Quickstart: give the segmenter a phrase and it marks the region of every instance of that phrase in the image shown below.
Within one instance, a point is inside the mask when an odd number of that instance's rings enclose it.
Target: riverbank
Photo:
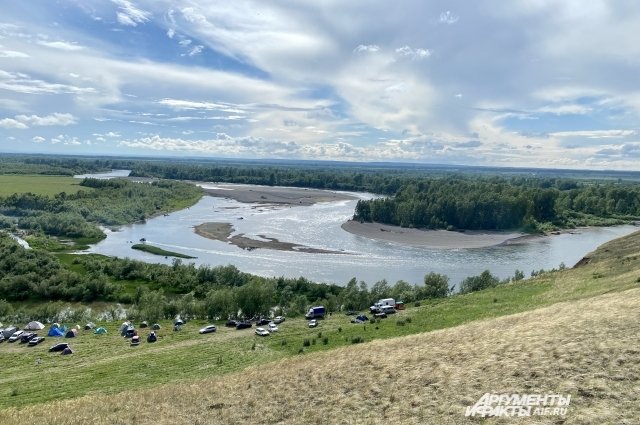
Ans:
[[[316,189],[288,187],[279,187],[250,185],[228,184],[216,184],[200,183],[199,185],[208,195],[216,197],[229,198],[244,203],[251,203],[273,205],[298,206],[308,206],[323,202],[333,202],[347,200],[353,200],[357,198],[349,194]]]
[[[243,234],[232,235],[235,229],[230,223],[214,222],[203,223],[194,227],[195,233],[206,238],[226,242],[245,250],[266,249],[295,252],[316,253],[340,254],[343,252],[315,248],[283,241],[263,235],[257,235],[260,239],[251,238]]]
[[[377,223],[362,223],[354,220],[350,220],[340,226],[344,230],[355,235],[371,239],[418,247],[446,249],[477,248],[482,248],[504,244],[520,243],[536,236],[518,232],[474,231],[468,231],[462,232],[442,230],[426,230],[406,228]]]

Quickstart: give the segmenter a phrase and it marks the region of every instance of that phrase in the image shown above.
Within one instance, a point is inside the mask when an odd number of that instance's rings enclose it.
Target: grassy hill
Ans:
[[[118,324],[110,324],[108,336],[82,335],[72,342],[77,354],[68,357],[46,353],[46,346],[32,349],[4,343],[0,348],[0,360],[8,372],[0,380],[0,424],[27,423],[379,423],[477,423],[481,420],[464,419],[464,407],[472,405],[485,393],[571,393],[573,401],[564,422],[552,417],[522,423],[632,423],[640,414],[640,348],[640,232],[603,245],[576,268],[472,294],[422,304],[376,324],[366,326],[350,324],[347,317],[335,315],[311,331],[302,320],[286,320],[278,334],[260,340],[250,331],[238,331],[221,328],[215,335],[197,335],[196,330],[202,323],[189,323],[183,332],[162,331],[160,342],[133,348],[115,333]],[[357,336],[368,343],[352,345]]]

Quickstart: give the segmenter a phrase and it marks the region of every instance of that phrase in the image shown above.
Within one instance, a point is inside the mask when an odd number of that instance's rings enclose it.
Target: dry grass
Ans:
[[[106,396],[96,395],[31,407],[22,411],[11,409],[0,412],[0,423],[8,425],[28,423],[51,424],[175,424],[334,423],[343,424],[376,423],[421,424],[510,423],[516,420],[472,420],[464,417],[464,407],[475,403],[485,392],[508,393],[567,393],[573,396],[565,422],[556,417],[539,417],[535,420],[518,419],[517,423],[582,424],[637,424],[640,416],[640,347],[640,288],[582,300],[562,303],[538,310],[490,320],[478,321],[454,328],[424,334],[374,342],[285,360],[216,378]]]

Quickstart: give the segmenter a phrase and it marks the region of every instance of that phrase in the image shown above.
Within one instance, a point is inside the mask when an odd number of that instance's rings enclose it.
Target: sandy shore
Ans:
[[[349,195],[325,190],[301,188],[261,186],[252,185],[199,183],[199,184],[209,196],[228,198],[245,203],[255,203],[275,205],[306,206],[321,202],[332,202],[346,200],[357,199]]]
[[[235,230],[230,223],[214,222],[207,222],[194,227],[194,231],[199,235],[211,239],[230,243],[245,250],[264,249],[299,252],[314,253],[324,253],[341,254],[344,252],[320,249],[283,241],[263,235],[257,235],[260,239],[251,238],[243,234],[240,234],[231,236]]]
[[[469,231],[461,232],[441,230],[424,230],[405,228],[377,223],[362,223],[351,220],[342,225],[342,229],[355,235],[378,240],[419,247],[452,249],[461,248],[480,248],[510,243],[519,243],[530,238],[530,235],[514,232]]]

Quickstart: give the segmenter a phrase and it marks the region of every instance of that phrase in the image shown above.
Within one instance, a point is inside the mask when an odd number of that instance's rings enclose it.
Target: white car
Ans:
[[[209,333],[216,332],[216,326],[214,325],[209,325],[204,328],[200,329],[199,332],[200,334],[204,334]]]
[[[11,335],[11,336],[8,340],[8,342],[14,342],[20,338],[24,332],[25,331],[19,330],[17,331]]]
[[[278,324],[279,324],[285,321],[285,317],[281,316],[278,316],[274,318],[273,323]]]
[[[277,332],[278,330],[278,328],[276,324],[274,323],[270,323],[268,326],[269,333],[270,332]]]
[[[308,326],[309,328],[313,328],[318,326],[318,323],[316,319],[314,319],[309,321]]]
[[[255,334],[259,336],[267,336],[271,333],[269,331],[263,328],[259,327],[255,329]]]

